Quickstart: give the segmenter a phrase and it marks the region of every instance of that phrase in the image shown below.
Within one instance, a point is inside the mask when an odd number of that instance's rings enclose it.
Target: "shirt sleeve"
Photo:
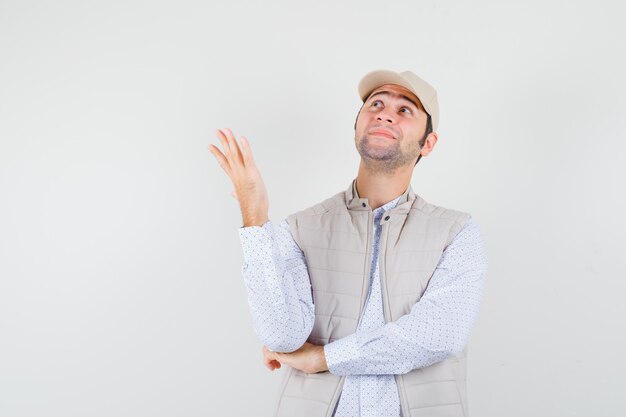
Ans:
[[[470,217],[461,230],[444,251],[423,295],[407,314],[374,330],[360,331],[325,345],[324,350],[330,373],[338,375],[369,374],[403,374],[417,368],[425,367],[461,352],[467,344],[471,330],[479,311],[482,299],[487,268],[487,262],[485,245],[478,226]]]
[[[239,234],[244,260],[242,271],[255,332],[263,344],[273,351],[288,352],[294,351],[304,344],[311,332],[315,318],[310,281],[305,256],[292,237],[286,218],[276,228],[271,220],[260,226],[239,227]]]

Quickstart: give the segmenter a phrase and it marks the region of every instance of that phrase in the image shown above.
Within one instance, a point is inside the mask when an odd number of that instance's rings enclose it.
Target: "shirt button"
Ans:
[[[388,220],[390,219],[390,216],[387,216],[383,219]]]
[[[366,203],[363,202],[362,205],[364,207],[366,207]]]

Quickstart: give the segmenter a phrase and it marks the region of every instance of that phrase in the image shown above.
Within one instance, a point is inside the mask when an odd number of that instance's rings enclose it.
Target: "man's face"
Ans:
[[[392,171],[398,167],[415,163],[420,151],[419,140],[423,137],[426,127],[427,115],[417,97],[407,89],[401,86],[393,84],[387,84],[375,89],[366,100],[357,118],[355,134],[355,143],[364,163],[386,171]]]

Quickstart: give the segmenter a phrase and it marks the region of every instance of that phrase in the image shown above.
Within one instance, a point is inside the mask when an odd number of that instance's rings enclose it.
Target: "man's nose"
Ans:
[[[377,114],[377,120],[381,121],[385,121],[389,123],[394,123],[395,120],[394,119],[390,113],[385,110],[383,110]]]

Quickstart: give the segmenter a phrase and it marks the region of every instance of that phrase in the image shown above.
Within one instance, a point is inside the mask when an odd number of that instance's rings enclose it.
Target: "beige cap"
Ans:
[[[433,131],[437,130],[439,118],[439,109],[436,90],[428,83],[410,71],[406,71],[399,73],[388,70],[377,70],[369,73],[364,76],[359,83],[358,90],[361,98],[364,102],[372,91],[385,84],[396,84],[405,87],[416,95],[419,99],[427,112],[431,117]]]

